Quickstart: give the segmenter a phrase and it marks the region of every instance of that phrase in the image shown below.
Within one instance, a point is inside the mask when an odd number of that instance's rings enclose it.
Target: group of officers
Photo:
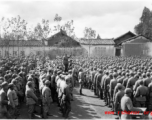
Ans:
[[[25,101],[28,109],[28,116],[31,120],[36,112],[36,108],[40,110],[41,116],[43,118],[48,118],[48,116],[53,116],[50,112],[51,106],[52,103],[56,103],[62,113],[63,117],[67,118],[71,110],[71,101],[73,101],[73,89],[77,82],[79,84],[79,92],[82,96],[84,87],[94,91],[94,94],[98,96],[101,99],[105,101],[105,104],[118,114],[121,119],[130,119],[133,117],[128,114],[121,114],[120,110],[121,111],[135,111],[144,112],[139,107],[146,107],[148,112],[152,110],[152,58],[132,57],[104,57],[104,56],[96,58],[78,57],[75,58],[70,56],[64,55],[66,56],[51,60],[48,58],[42,59],[39,57],[32,58],[28,57],[18,58],[5,58],[0,61],[1,68],[0,71],[0,118],[18,118],[20,114],[19,111],[23,106]]]

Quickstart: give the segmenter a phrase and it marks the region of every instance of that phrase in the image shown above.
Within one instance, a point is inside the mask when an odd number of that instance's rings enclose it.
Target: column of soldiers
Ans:
[[[93,84],[93,86],[94,94],[105,101],[105,105],[109,107],[111,107],[112,111],[113,111],[120,116],[118,117],[130,119],[133,116],[124,114],[122,116],[119,111],[138,111],[142,112],[142,110],[137,108],[140,107],[146,107],[148,111],[152,111],[152,100],[151,102],[152,96],[152,63],[151,58],[138,58],[134,57],[118,58],[114,57],[108,58],[104,58],[96,59],[92,66],[90,73],[90,82],[88,83]],[[89,84],[88,88],[91,89]]]

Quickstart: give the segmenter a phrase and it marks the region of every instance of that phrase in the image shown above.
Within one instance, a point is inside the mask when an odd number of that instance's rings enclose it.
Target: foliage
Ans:
[[[60,27],[60,21],[62,20],[62,16],[61,18],[58,14],[56,14],[54,20],[54,21],[58,23],[56,24],[58,25],[54,26],[54,31],[55,31],[59,32],[62,27],[61,25]]]
[[[91,28],[89,28],[85,27],[84,34],[84,38],[89,39],[95,38],[96,36],[96,31]]]
[[[142,15],[140,19],[140,23],[136,25],[134,29],[135,29],[135,32],[139,35],[143,35],[148,38],[151,39],[152,39],[152,11],[149,10],[149,8],[145,7],[143,11]]]
[[[69,21],[68,20],[65,24],[61,25],[60,24],[60,23],[62,19],[62,17],[57,14],[56,13],[54,20],[54,21],[58,23],[56,24],[58,25],[54,26],[54,31],[59,32],[62,28],[63,32],[64,30],[68,36],[73,37],[75,36],[74,32],[74,28],[75,28],[73,25],[74,21],[73,20]]]
[[[51,31],[50,25],[49,24],[49,20],[42,19],[42,22],[37,24],[37,25],[34,29],[35,34],[36,38],[42,40],[47,39],[48,36]]]
[[[3,28],[4,34],[4,38],[9,39],[7,40],[11,39],[18,40],[23,40],[26,35],[26,31],[27,23],[24,19],[20,19],[22,18],[18,15],[17,17],[12,17],[11,19],[7,18],[7,20],[6,20],[4,25]]]

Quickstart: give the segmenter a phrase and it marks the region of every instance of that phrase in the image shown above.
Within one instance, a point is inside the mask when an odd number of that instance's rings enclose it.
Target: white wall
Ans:
[[[115,49],[114,45],[90,45],[90,55],[93,56],[98,56],[105,55],[108,56],[106,55],[111,56],[115,56]],[[89,45],[80,45],[88,51],[89,54]]]
[[[6,52],[9,52],[9,55],[12,56],[13,56],[13,51],[17,52],[16,53],[16,56],[18,56],[18,50],[21,55],[21,51],[24,51],[26,57],[27,56],[31,54],[35,54],[36,56],[37,52],[42,52],[47,51],[53,49],[53,47],[49,47],[51,48],[44,46],[46,47],[41,47],[43,46],[39,47],[8,47],[10,48],[6,47],[0,47],[0,56],[3,56],[3,58],[6,54]]]

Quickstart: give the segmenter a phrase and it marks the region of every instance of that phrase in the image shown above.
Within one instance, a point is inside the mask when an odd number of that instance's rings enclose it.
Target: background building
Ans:
[[[114,48],[115,43],[114,43],[113,39],[101,39],[99,36],[95,39],[81,39],[80,42],[82,47],[85,48],[90,56],[104,56],[102,55],[107,56],[115,56],[115,46]]]

